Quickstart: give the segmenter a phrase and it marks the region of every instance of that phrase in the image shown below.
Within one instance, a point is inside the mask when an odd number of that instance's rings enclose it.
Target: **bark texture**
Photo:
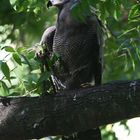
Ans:
[[[0,106],[0,139],[3,140],[13,139],[16,140],[39,138],[52,135],[65,135],[70,134],[77,131],[83,131],[92,128],[111,123],[119,121],[125,119],[127,119],[139,116],[140,112],[140,80],[135,80],[133,81],[123,81],[113,82],[100,86],[83,89],[67,91],[62,92],[57,94],[49,95],[38,97],[9,97],[10,103],[6,106],[1,103]],[[0,100],[4,103],[5,99]]]

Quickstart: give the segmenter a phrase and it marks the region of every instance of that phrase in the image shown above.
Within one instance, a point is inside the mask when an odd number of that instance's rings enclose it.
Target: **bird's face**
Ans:
[[[47,7],[54,6],[61,6],[67,2],[71,0],[49,0],[47,6]]]

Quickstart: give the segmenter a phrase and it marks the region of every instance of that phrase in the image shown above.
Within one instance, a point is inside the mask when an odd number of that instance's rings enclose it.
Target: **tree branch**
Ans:
[[[97,87],[93,87],[89,88],[70,91],[64,91],[60,93],[52,95],[48,95],[40,97],[25,97],[7,98],[11,100],[9,105],[7,107],[0,103],[0,140],[6,140],[10,139],[19,140],[26,139],[39,138],[51,135],[66,135],[72,133],[76,131],[81,131],[85,130],[110,123],[116,122],[125,119],[127,119],[139,116],[140,112],[140,80],[136,80],[134,81],[120,81],[112,83],[105,84],[101,86]]]

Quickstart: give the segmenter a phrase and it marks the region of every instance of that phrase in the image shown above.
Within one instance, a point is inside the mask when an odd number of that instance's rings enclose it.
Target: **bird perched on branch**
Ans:
[[[84,16],[84,20],[79,20],[72,16],[71,11],[72,7],[76,4],[80,4],[80,0],[49,0],[48,4],[48,8],[50,6],[56,6],[58,9],[58,14],[57,18],[56,25],[48,28],[44,33],[41,40],[41,44],[45,44],[47,45],[49,50],[60,55],[60,59],[59,63],[56,63],[54,70],[54,74],[57,79],[62,82],[63,88],[64,88],[68,90],[71,89],[75,89],[82,88],[82,86],[88,83],[88,84],[94,81],[95,85],[100,85],[101,83],[102,71],[102,53],[103,39],[102,26],[99,20],[96,15],[97,14],[88,14]],[[73,138],[68,137],[68,138],[63,137],[63,140],[101,140],[100,130],[97,128],[89,130],[83,132],[79,132],[77,133],[77,137]]]

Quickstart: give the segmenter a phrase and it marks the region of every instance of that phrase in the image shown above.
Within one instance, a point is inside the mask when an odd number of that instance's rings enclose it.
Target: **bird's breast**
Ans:
[[[53,47],[53,51],[59,54],[62,60],[67,66],[70,72],[71,71],[72,71],[85,64],[85,65],[89,63],[87,59],[89,56],[93,55],[92,53],[94,41],[93,36],[94,33],[90,33],[88,28],[79,28],[75,29],[75,28],[73,29],[66,29],[66,30],[62,32],[56,31],[55,37],[54,38]],[[93,44],[88,44],[86,43],[90,42]]]

